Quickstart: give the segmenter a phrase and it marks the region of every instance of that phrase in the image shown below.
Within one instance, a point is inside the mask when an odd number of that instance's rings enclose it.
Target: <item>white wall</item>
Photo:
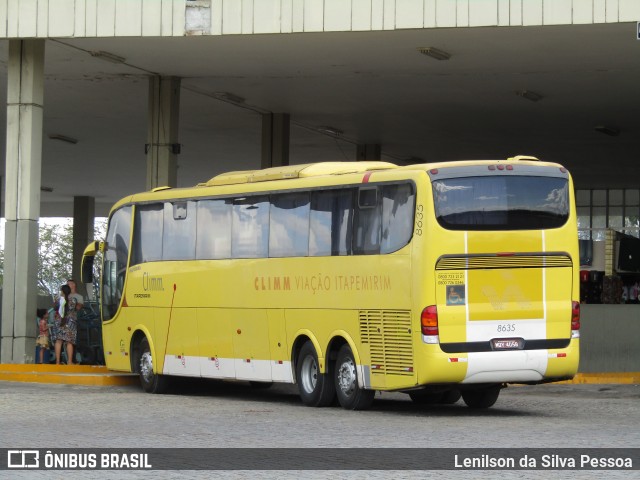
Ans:
[[[350,31],[493,26],[516,26],[634,22],[640,20],[640,0],[0,0],[0,38],[59,37],[164,36],[279,33],[302,32]]]
[[[185,34],[185,8],[186,0],[0,0],[0,37],[12,38],[41,37],[96,37],[131,36],[181,36]]]

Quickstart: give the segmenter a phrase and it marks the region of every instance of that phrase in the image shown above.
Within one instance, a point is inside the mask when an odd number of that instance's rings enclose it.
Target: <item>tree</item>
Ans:
[[[41,222],[39,226],[39,248],[38,271],[38,293],[41,295],[46,295],[50,296],[53,302],[58,294],[61,285],[65,283],[68,278],[71,278],[72,266],[72,257],[73,227],[71,219],[66,219],[65,223],[59,224]]]
[[[71,217],[59,222],[49,222],[42,218],[39,227],[38,270],[37,282],[38,294],[49,296],[53,302],[58,294],[60,286],[65,283],[67,279],[71,278],[72,266],[72,251],[73,225]],[[107,222],[104,218],[95,218],[94,238],[103,239],[105,235]],[[3,285],[4,267],[4,249],[0,249],[0,289]]]
[[[72,219],[68,218],[61,223],[54,223],[42,222],[39,228],[39,253],[38,276],[38,286],[39,294],[51,296],[52,300],[57,296],[61,285],[65,283],[67,279],[71,278],[72,271],[73,241],[73,224]],[[106,232],[107,219],[96,219],[94,223],[94,238],[103,239]],[[96,277],[99,278],[99,261],[95,261]]]

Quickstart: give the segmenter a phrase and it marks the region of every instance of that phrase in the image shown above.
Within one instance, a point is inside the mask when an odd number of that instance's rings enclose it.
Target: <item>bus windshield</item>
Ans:
[[[434,203],[437,219],[441,226],[451,230],[527,230],[557,228],[566,223],[569,213],[568,181],[564,178],[554,177],[510,176],[501,176],[484,176],[451,178],[433,181]]]

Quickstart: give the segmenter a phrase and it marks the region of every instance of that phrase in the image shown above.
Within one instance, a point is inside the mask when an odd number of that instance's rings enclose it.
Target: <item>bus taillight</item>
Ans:
[[[422,312],[421,317],[421,327],[423,335],[433,337],[431,336],[436,336],[439,334],[438,329],[438,320],[437,307],[434,305],[426,307]]]
[[[572,338],[579,338],[580,322],[580,303],[576,301],[572,302],[571,326],[572,334]]]

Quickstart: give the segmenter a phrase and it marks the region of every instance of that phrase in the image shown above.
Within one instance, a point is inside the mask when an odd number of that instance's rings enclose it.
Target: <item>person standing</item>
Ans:
[[[77,323],[76,298],[70,296],[72,291],[69,286],[65,284],[60,287],[60,297],[58,309],[55,317],[56,335],[55,348],[56,364],[59,365],[63,343],[66,343],[67,363],[73,365],[73,352],[76,341],[77,333]]]
[[[84,305],[84,299],[82,295],[77,292],[77,284],[74,279],[70,279],[66,282],[71,291],[70,298],[72,297],[76,299],[76,305],[75,310],[78,311],[82,309]]]

